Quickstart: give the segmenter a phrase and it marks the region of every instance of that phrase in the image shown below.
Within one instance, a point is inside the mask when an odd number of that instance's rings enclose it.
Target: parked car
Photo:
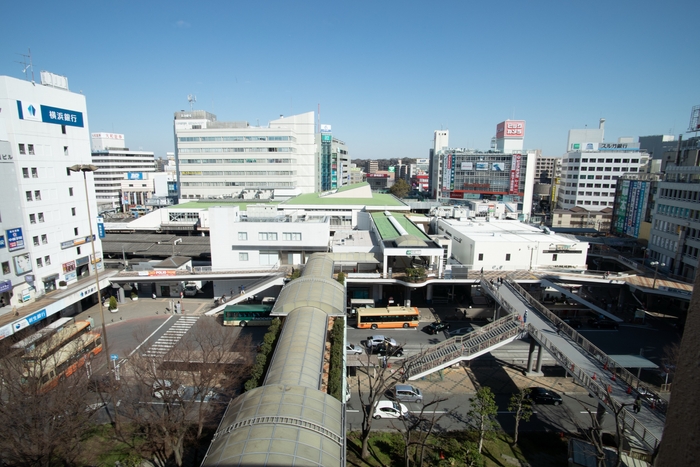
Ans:
[[[616,330],[619,329],[619,324],[615,321],[611,319],[603,318],[605,319],[595,319],[589,322],[591,326],[597,329],[612,329]]]
[[[429,334],[433,335],[441,331],[448,330],[450,329],[450,323],[443,321],[436,321],[424,327],[423,330]]]
[[[374,335],[372,336],[368,336],[366,342],[366,347],[369,348],[382,344],[387,343],[392,346],[397,346],[396,341],[392,338],[387,337],[383,335]]]
[[[402,347],[397,345],[391,345],[388,341],[368,348],[367,350],[369,354],[375,354],[381,356],[396,357],[402,357],[404,352]]]
[[[174,387],[173,383],[169,380],[155,380],[152,385],[152,396],[156,398],[161,399],[169,397],[182,397],[185,392],[185,387],[180,385],[181,386]]]
[[[393,419],[401,419],[409,414],[406,406],[395,401],[381,400],[375,403],[373,418],[378,419],[384,418]]]
[[[345,350],[347,355],[358,355],[363,353],[363,349],[358,345],[350,343],[348,343]]]
[[[548,389],[540,387],[531,387],[528,397],[533,403],[540,404],[545,404],[558,405],[562,404],[563,400],[561,396],[557,393]]]
[[[397,401],[404,402],[412,402],[423,403],[423,396],[421,390],[411,385],[403,384],[398,384],[390,389],[391,398]]]
[[[449,336],[452,337],[465,335],[474,330],[474,328],[470,325],[465,326],[467,327],[463,327],[449,332]]]

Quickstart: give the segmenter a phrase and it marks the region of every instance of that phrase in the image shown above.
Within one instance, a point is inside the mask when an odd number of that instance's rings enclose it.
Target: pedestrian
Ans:
[[[642,403],[641,399],[641,395],[638,395],[634,402],[634,413],[639,413],[641,410]]]
[[[523,323],[526,324],[527,320],[528,311],[526,309],[523,316]]]
[[[156,294],[154,291],[152,294],[152,299],[156,300],[154,299],[156,299]]]
[[[556,326],[557,330],[557,335],[560,335],[561,330],[562,326],[561,322],[557,322]]]
[[[480,274],[483,275],[483,266],[480,271]]]

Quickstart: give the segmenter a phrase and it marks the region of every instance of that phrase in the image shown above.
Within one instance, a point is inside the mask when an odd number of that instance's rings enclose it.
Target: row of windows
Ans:
[[[19,143],[18,146],[19,154],[22,155],[35,155],[35,148],[34,144],[29,144]],[[69,151],[68,146],[64,146],[63,149],[64,155],[67,156],[69,155]],[[65,135],[65,130],[64,133]]]
[[[568,179],[595,180],[618,180],[620,177],[616,175],[611,176],[609,175],[581,175],[580,177],[576,174],[569,174],[565,177]]]
[[[570,191],[568,190],[564,193],[567,195],[573,195],[577,194],[580,196],[591,196],[602,197],[600,196],[607,197],[614,197],[614,192],[607,192],[609,193],[601,192],[588,192],[580,191],[576,192],[575,190]]]
[[[700,211],[696,210],[692,210],[688,208],[683,208],[675,206],[671,206],[663,204],[658,204],[657,213],[673,217],[679,217],[685,219],[693,219],[697,220],[700,215]]]
[[[225,153],[248,152],[295,152],[295,149],[290,147],[273,147],[259,148],[253,147],[251,148],[180,148],[178,151],[179,154],[189,154],[212,153]]]
[[[638,158],[631,159],[627,158],[577,158],[568,158],[563,160],[563,163],[607,163],[605,164],[614,163],[631,163],[636,164],[640,163]]]
[[[198,137],[178,137],[178,142],[216,142],[239,141],[296,141],[296,137],[286,136],[222,136],[202,137]]]
[[[685,201],[698,201],[700,196],[698,191],[682,190],[665,188],[660,190],[660,197]]]
[[[51,265],[51,260],[49,255],[43,257],[43,261],[41,257],[36,258],[36,264],[38,268],[42,268],[45,264],[47,266]]]
[[[180,164],[235,164],[242,163],[251,164],[249,163],[258,164],[269,164],[284,163],[288,164],[292,162],[292,159],[266,159],[247,158],[243,159],[180,159]]]
[[[576,201],[568,199],[560,199],[562,204],[578,205],[585,206],[583,205],[604,206],[615,206],[613,201],[608,202],[604,201],[576,200]]]
[[[34,246],[40,246],[40,244],[48,244],[48,238],[46,234],[41,234],[41,236],[34,236],[33,238],[33,242]],[[40,241],[41,238],[41,243]]]
[[[651,235],[651,243],[654,245],[666,250],[672,251],[676,251],[678,247],[678,243],[676,240],[672,240],[667,238],[655,235]]]
[[[565,186],[570,187],[589,188],[602,188],[606,189],[608,188],[612,188],[614,189],[616,185],[615,184],[585,183],[566,183]]]
[[[258,240],[263,241],[278,241],[278,234],[275,232],[258,232]],[[282,235],[284,241],[301,241],[302,237],[301,233],[297,232],[283,232]],[[238,232],[238,241],[248,241],[248,232]],[[235,249],[235,245],[231,248]]]
[[[181,171],[180,174],[184,176],[238,176],[242,177],[249,176],[292,176],[296,175],[296,171]]]
[[[276,182],[183,182],[180,184],[184,187],[208,187],[227,186],[246,187],[257,188],[268,187],[272,188],[293,187],[295,186],[294,182],[285,182],[280,181]]]
[[[478,261],[483,261],[484,259],[484,255],[483,253],[479,253],[478,256]],[[505,254],[505,261],[510,261],[511,259],[511,254],[507,254],[509,253]],[[552,257],[552,261],[557,261],[557,254],[553,254]]]

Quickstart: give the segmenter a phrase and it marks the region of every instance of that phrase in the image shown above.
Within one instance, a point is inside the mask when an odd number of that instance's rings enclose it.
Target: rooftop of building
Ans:
[[[469,220],[465,221],[454,219],[440,219],[440,221],[450,225],[466,237],[476,241],[483,241],[505,243],[515,243],[532,242],[556,244],[570,244],[580,242],[575,237],[567,235],[558,234],[547,228],[540,229],[540,228],[512,220]]]
[[[387,207],[408,207],[405,203],[394,196],[390,194],[381,194],[372,192],[368,183],[364,182],[345,186],[331,192],[303,194],[288,200],[283,203],[287,205],[326,206],[336,205],[347,206],[366,206],[370,207],[374,206]]]

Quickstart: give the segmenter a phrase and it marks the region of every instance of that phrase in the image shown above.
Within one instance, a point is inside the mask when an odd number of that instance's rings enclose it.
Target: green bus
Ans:
[[[237,304],[226,306],[223,311],[223,324],[227,326],[270,326],[272,319],[270,313],[272,309],[272,305],[266,304]]]

